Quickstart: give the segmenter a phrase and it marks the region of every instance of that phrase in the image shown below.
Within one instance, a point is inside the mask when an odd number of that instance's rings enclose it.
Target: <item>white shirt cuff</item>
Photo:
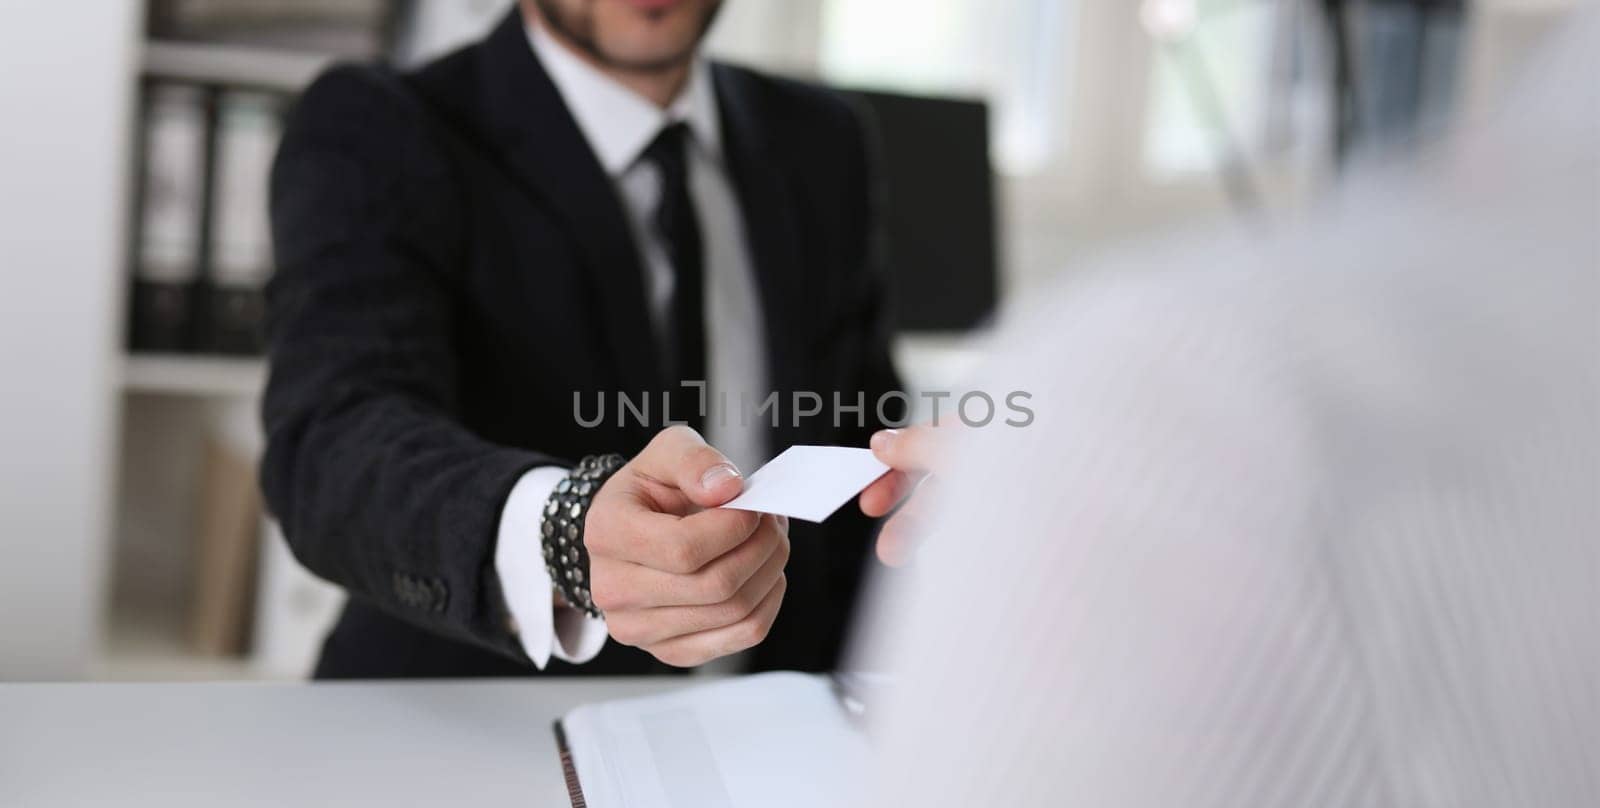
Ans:
[[[523,475],[512,489],[501,514],[495,557],[495,566],[507,604],[526,654],[541,671],[546,667],[551,656],[574,664],[592,660],[604,646],[608,630],[603,619],[589,617],[577,609],[553,607],[554,590],[542,554],[541,526],[544,506],[559,481],[567,474],[567,470],[556,466],[533,468]]]

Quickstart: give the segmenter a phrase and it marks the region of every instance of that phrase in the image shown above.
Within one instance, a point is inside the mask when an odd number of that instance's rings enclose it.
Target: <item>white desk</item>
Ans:
[[[427,683],[214,684],[0,684],[0,804],[13,808],[40,806],[438,806],[568,806],[551,727],[552,721],[579,703],[664,691],[704,680],[652,677],[637,679],[576,679]]]

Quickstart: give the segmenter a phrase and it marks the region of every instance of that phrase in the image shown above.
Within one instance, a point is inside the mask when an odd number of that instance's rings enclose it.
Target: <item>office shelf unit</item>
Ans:
[[[113,467],[104,533],[109,534],[105,582],[85,585],[103,591],[88,598],[100,614],[98,648],[87,664],[59,668],[67,676],[119,679],[292,678],[306,674],[322,634],[342,602],[342,591],[311,576],[292,559],[274,523],[262,517],[252,583],[254,614],[246,626],[248,652],[242,655],[197,650],[196,604],[219,593],[201,537],[211,535],[205,508],[218,487],[215,460],[219,444],[237,460],[227,472],[235,482],[258,461],[263,442],[259,420],[260,397],[266,381],[266,363],[259,357],[133,352],[125,348],[97,358],[94,377],[113,404],[110,456],[99,464]],[[482,34],[513,0],[488,0],[465,3],[299,4],[294,15],[346,15],[331,26],[361,26],[360,40],[330,36],[330,25],[297,19],[270,32],[255,23],[215,25],[228,3],[207,4],[206,17],[182,20],[162,15],[187,13],[175,4],[135,3],[117,23],[123,51],[104,58],[105,86],[123,91],[160,85],[190,85],[206,92],[289,99],[334,61],[349,58],[380,58],[403,64],[440,54]],[[141,236],[140,183],[133,159],[146,145],[144,115],[127,114],[122,134],[125,185],[122,224]],[[211,261],[206,242],[215,237],[208,218],[196,254]],[[185,349],[220,345],[190,336],[170,343]],[[129,257],[115,274],[129,293],[126,271],[143,257]],[[111,329],[117,330],[134,300],[125,300]],[[221,40],[239,37],[276,44],[244,44]],[[234,536],[246,535],[235,520],[229,524]],[[211,187],[214,165],[207,165],[205,184]],[[377,15],[354,20],[364,6]],[[206,159],[216,161],[214,140]]]
[[[271,520],[259,519],[259,551],[252,548],[246,584],[254,604],[245,620],[246,653],[204,647],[195,639],[196,612],[212,569],[206,559],[206,510],[215,482],[214,455],[220,445],[239,460],[232,473],[254,466],[262,447],[258,411],[266,376],[266,362],[258,357],[124,351],[113,362],[116,423],[110,551],[99,646],[83,676],[102,679],[198,679],[293,678],[305,675],[319,637],[341,601],[339,590],[313,578],[293,562]],[[325,54],[244,45],[141,39],[135,49],[138,78],[291,94],[299,90],[336,58]],[[131,115],[126,140],[132,153],[140,117]],[[129,194],[126,218],[134,228],[134,194]]]

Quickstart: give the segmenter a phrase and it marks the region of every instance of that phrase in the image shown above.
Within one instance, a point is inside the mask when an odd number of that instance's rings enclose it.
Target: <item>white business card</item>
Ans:
[[[876,459],[868,449],[830,446],[797,445],[790,447],[745,479],[743,493],[721,507],[775,514],[820,523],[890,469]]]

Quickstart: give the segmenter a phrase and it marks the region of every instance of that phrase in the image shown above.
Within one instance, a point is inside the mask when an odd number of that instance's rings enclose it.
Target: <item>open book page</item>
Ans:
[[[742,806],[777,808],[850,805],[856,798],[870,764],[867,736],[839,705],[826,676],[778,672],[731,679],[664,695],[586,705],[571,712],[562,722],[587,804],[593,808],[730,808]]]

